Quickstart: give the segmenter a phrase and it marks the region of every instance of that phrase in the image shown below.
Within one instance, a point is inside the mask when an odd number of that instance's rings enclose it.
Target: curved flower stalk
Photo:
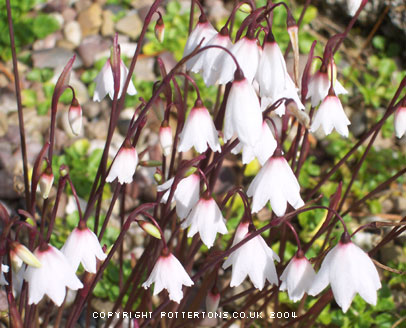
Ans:
[[[186,43],[183,56],[186,57],[201,43],[201,47],[205,46],[210,40],[217,32],[204,15],[201,15],[197,24],[190,35]],[[200,53],[187,61],[186,65],[186,69],[191,71],[195,73],[199,73],[203,68],[203,53]]]
[[[187,151],[193,146],[198,153],[206,152],[208,145],[213,152],[221,152],[221,147],[218,138],[218,134],[208,110],[203,104],[201,100],[197,100],[189,115],[186,120],[185,124],[182,131],[179,136],[180,140],[178,148],[179,153]]]
[[[71,264],[71,265],[75,272],[81,263],[86,271],[90,273],[96,273],[96,258],[103,262],[107,255],[103,251],[97,237],[86,225],[83,221],[80,221],[79,226],[72,231],[61,250]]]
[[[193,237],[198,232],[203,243],[209,248],[213,246],[217,233],[224,234],[228,232],[225,224],[225,220],[218,206],[213,198],[209,196],[203,196],[194,207],[186,219],[181,225],[184,230],[189,226],[188,237]]]
[[[285,158],[281,156],[270,157],[251,183],[246,194],[250,197],[253,197],[252,209],[252,213],[255,213],[261,210],[269,200],[273,211],[278,216],[284,215],[286,211],[287,203],[296,209],[304,205],[304,203],[300,195],[300,186],[295,176]]]
[[[173,197],[176,202],[176,210],[177,216],[181,219],[186,218],[192,209],[194,205],[198,202],[199,198],[200,186],[200,178],[198,174],[191,174],[190,176],[182,179],[178,184],[174,193],[174,197]],[[161,192],[167,190],[163,196],[161,202],[166,203],[168,199],[170,193],[170,189],[175,178],[171,178],[162,185],[158,186],[157,191]]]
[[[128,183],[132,182],[135,171],[138,164],[138,155],[136,149],[132,147],[128,140],[127,140],[122,148],[120,149],[111,166],[110,171],[106,179],[106,182],[113,182],[117,177],[120,184]]]
[[[111,100],[113,100],[114,96],[114,80],[112,68],[111,63],[109,58],[95,79],[96,87],[94,92],[93,101],[97,101],[100,102],[108,93]],[[120,87],[119,92],[117,98],[121,97],[122,90],[128,74],[128,70],[123,61],[120,58]],[[133,83],[131,79],[127,90],[127,94],[131,95],[135,95],[137,92]]]
[[[76,275],[72,267],[63,253],[51,245],[44,245],[34,250],[34,255],[38,258],[42,265],[39,269],[28,265],[23,277],[28,283],[28,304],[38,304],[45,294],[58,306],[61,306],[66,294],[66,287],[76,291],[84,286],[83,285]]]
[[[294,302],[298,301],[303,297],[304,293],[307,293],[313,282],[315,278],[316,274],[312,266],[307,258],[302,254],[296,254],[289,263],[285,269],[280,277],[282,283],[279,290],[283,291],[287,290],[289,298]]]
[[[317,295],[330,283],[334,297],[337,303],[342,309],[344,313],[348,310],[356,293],[359,293],[362,298],[369,304],[376,305],[377,299],[377,290],[381,288],[381,284],[377,270],[370,257],[360,248],[351,242],[349,235],[344,233],[339,243],[327,254],[315,279],[308,293],[313,296]]]
[[[262,290],[267,279],[272,284],[278,285],[278,279],[274,263],[274,259],[279,262],[280,260],[278,256],[266,243],[262,237],[259,235],[247,242],[230,254],[229,256],[223,264],[223,269],[226,269],[230,266],[232,266],[232,276],[230,284],[231,287],[239,286],[245,279],[247,275],[248,275],[255,288]],[[244,239],[250,234],[248,222],[241,222],[236,231],[232,246],[235,245]]]
[[[328,95],[323,101],[315,115],[309,131],[314,132],[318,130],[321,125],[325,134],[327,135],[331,133],[334,128],[336,129],[338,133],[347,138],[349,131],[347,126],[351,124],[346,115],[343,108],[341,103],[338,97],[334,95]]]
[[[183,297],[182,287],[183,285],[189,287],[194,284],[180,262],[172,253],[168,253],[167,248],[158,259],[149,277],[142,285],[146,290],[153,282],[155,285],[153,295],[159,294],[163,289],[167,289],[170,299],[175,302],[180,303]]]
[[[251,84],[248,80],[243,77],[239,76],[233,81],[226,106],[225,114],[224,133],[224,140],[228,141],[236,134],[239,140],[244,144],[254,148],[261,136],[262,126],[262,114],[258,98]]]

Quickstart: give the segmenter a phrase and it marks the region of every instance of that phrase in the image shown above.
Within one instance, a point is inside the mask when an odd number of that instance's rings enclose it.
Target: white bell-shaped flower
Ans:
[[[347,138],[349,132],[348,127],[351,123],[348,119],[346,115],[342,106],[341,102],[337,96],[333,95],[328,95],[323,101],[320,106],[314,117],[310,130],[312,133],[318,130],[321,125],[325,134],[327,135],[331,133],[334,128],[336,129],[338,133]]]
[[[71,105],[68,112],[68,119],[72,132],[74,135],[78,135],[81,133],[82,127],[82,109],[77,99],[73,98]]]
[[[328,94],[331,82],[329,78],[330,74],[319,71],[311,78],[308,86],[308,90],[306,98],[311,98],[311,103],[312,107],[316,107],[321,101],[323,101]],[[334,91],[336,95],[347,94],[348,92],[341,84],[336,78],[334,78],[333,87]]]
[[[181,219],[186,218],[192,209],[194,205],[198,202],[199,198],[200,186],[200,178],[198,174],[191,174],[191,175],[181,180],[176,187],[173,198],[176,202],[176,210],[177,216]],[[161,192],[167,190],[163,196],[161,202],[166,203],[168,199],[170,193],[170,189],[175,178],[171,178],[163,184],[157,187],[157,191]]]
[[[281,216],[285,214],[288,203],[296,209],[304,205],[304,203],[300,195],[300,186],[292,170],[284,157],[280,156],[274,156],[269,158],[251,183],[246,194],[250,197],[253,197],[252,208],[252,212],[255,213],[261,210],[269,200],[274,213],[278,216]]]
[[[289,263],[285,269],[280,277],[282,283],[279,289],[283,291],[287,290],[289,298],[294,302],[298,301],[303,297],[304,293],[307,293],[313,282],[316,274],[311,264],[303,254],[296,254]]]
[[[80,227],[74,229],[69,236],[61,250],[71,264],[73,269],[76,271],[81,262],[86,271],[90,273],[96,273],[96,258],[101,261],[105,260],[107,255],[103,252],[97,237],[89,228],[87,228],[84,222],[79,222]]]
[[[249,83],[252,83],[257,71],[260,58],[260,53],[258,45],[256,38],[243,37],[234,44],[231,49],[232,54],[234,55],[243,72],[244,75]],[[228,82],[233,80],[236,67],[234,60],[225,60],[222,67],[224,76],[224,80]],[[224,53],[223,56],[231,56],[228,54]]]
[[[0,274],[0,286],[3,285],[8,285],[8,283],[4,275],[5,272],[6,274],[9,270],[9,266],[8,265],[0,264],[0,269],[1,267]]]
[[[190,34],[185,46],[184,51],[183,57],[186,57],[188,55],[201,43],[201,48],[205,46],[212,38],[217,32],[207,19],[205,16],[201,15],[198,22],[196,26]],[[187,61],[186,65],[186,69],[196,73],[200,72],[203,68],[203,62],[204,52],[196,55],[192,58]]]
[[[170,126],[165,123],[160,127],[159,132],[159,140],[163,153],[165,156],[169,156],[171,154],[173,142],[172,134],[172,130]]]
[[[28,283],[28,304],[38,304],[45,294],[58,306],[61,306],[66,294],[66,287],[76,291],[84,286],[83,285],[76,275],[70,263],[63,253],[51,245],[42,245],[34,251],[34,254],[42,264],[39,268],[28,266],[24,274],[24,278]]]
[[[257,157],[261,165],[264,165],[268,158],[272,156],[277,146],[277,143],[273,134],[269,126],[265,120],[262,122],[261,136],[257,144],[253,147],[241,143],[241,147],[236,146],[232,151],[233,154],[237,154],[242,150],[242,160],[243,164],[248,164]]]
[[[133,176],[135,172],[138,161],[138,155],[136,150],[128,141],[119,151],[112,164],[108,175],[105,182],[113,182],[117,177],[120,184],[129,183],[133,182]]]
[[[110,61],[110,59],[108,59],[102,69],[96,77],[95,79],[96,87],[94,92],[93,101],[101,101],[108,93],[111,99],[115,98],[114,97],[114,82],[113,73]],[[118,95],[119,99],[121,96],[122,90],[128,74],[128,70],[123,61],[120,58],[120,87]],[[127,94],[131,95],[135,95],[137,92],[133,83],[131,79],[127,90]]]
[[[255,147],[261,136],[262,126],[262,114],[258,98],[251,84],[244,78],[237,77],[233,82],[231,88],[227,102],[225,112],[224,135],[224,140],[228,141],[236,134],[239,140],[244,144]]]
[[[193,237],[198,232],[203,243],[209,248],[213,246],[217,233],[224,234],[228,232],[225,224],[225,220],[218,206],[213,198],[209,196],[203,196],[196,204],[186,219],[181,225],[184,230],[189,226],[188,237]]]
[[[260,87],[260,97],[266,97],[277,100],[285,88],[286,82],[286,78],[288,75],[284,57],[277,43],[274,40],[265,42],[256,77]],[[270,37],[272,38],[272,34],[270,33]]]
[[[181,299],[183,298],[182,285],[191,286],[194,284],[178,259],[173,254],[170,253],[164,254],[159,257],[148,279],[142,285],[146,290],[153,282],[155,285],[153,295],[159,294],[163,289],[167,289],[170,299],[175,302],[180,303]]]
[[[232,266],[232,276],[230,284],[231,287],[239,286],[245,279],[247,275],[248,275],[255,288],[262,290],[267,279],[272,284],[278,284],[278,279],[274,263],[274,260],[279,261],[280,260],[278,256],[266,243],[262,237],[259,235],[244,244],[236,250],[232,252],[223,264],[223,269],[226,269],[230,266]],[[232,246],[235,245],[244,239],[250,234],[248,222],[241,222],[236,231]]]
[[[233,61],[232,57],[227,53],[223,50],[219,48],[208,48],[203,55],[203,78],[206,85],[213,85],[219,82],[219,84],[225,84],[229,82],[228,78],[230,74],[223,70],[224,63],[227,61]],[[227,28],[223,28],[220,32],[215,35],[208,43],[207,46],[212,45],[221,46],[225,48],[230,50],[232,47],[232,43],[229,36]],[[231,68],[233,63],[228,64]],[[235,73],[232,70],[231,74]]]
[[[221,152],[221,147],[218,138],[218,134],[207,108],[203,104],[201,100],[197,100],[188,117],[187,118],[182,131],[179,136],[180,140],[178,148],[179,153],[187,151],[193,146],[198,153],[202,153],[206,151],[208,146],[210,147],[213,152]]]
[[[395,133],[397,138],[401,138],[406,132],[406,106],[401,106],[396,110],[394,118],[394,123]]]
[[[348,12],[353,17],[359,8],[362,2],[362,0],[347,0],[347,4]]]
[[[351,304],[353,299],[357,293],[369,304],[376,305],[377,299],[377,290],[381,288],[381,284],[377,270],[371,258],[360,248],[350,241],[349,235],[344,233],[339,243],[328,253],[323,261],[320,269],[308,293],[313,296],[317,295],[330,284],[335,300],[345,314]]]

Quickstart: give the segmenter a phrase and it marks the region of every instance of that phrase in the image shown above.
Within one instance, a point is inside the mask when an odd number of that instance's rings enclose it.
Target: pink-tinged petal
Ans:
[[[398,138],[400,138],[405,134],[406,130],[406,107],[402,107],[404,106],[398,108],[395,114],[394,123],[395,131],[397,139]]]

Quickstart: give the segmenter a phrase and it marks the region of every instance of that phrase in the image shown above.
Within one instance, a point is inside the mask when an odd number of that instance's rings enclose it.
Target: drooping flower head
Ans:
[[[169,156],[171,154],[173,142],[172,135],[172,130],[167,121],[164,121],[161,126],[159,130],[159,139],[160,143],[163,153],[165,156]]]
[[[303,297],[304,293],[307,293],[313,282],[316,274],[312,266],[308,260],[301,251],[294,256],[285,269],[280,277],[282,283],[280,287],[281,291],[287,290],[290,299],[295,302],[299,301]]]
[[[155,285],[153,295],[159,294],[163,289],[167,289],[170,299],[175,302],[180,303],[183,297],[182,285],[190,287],[194,284],[178,259],[171,253],[164,250],[162,255],[158,259],[149,277],[142,285],[146,290],[153,282]]]
[[[185,219],[199,199],[200,185],[200,178],[198,174],[191,174],[191,175],[181,180],[176,187],[173,198],[176,202],[176,210],[177,216],[181,219]],[[158,186],[157,191],[161,192],[167,190],[163,196],[161,202],[166,203],[168,199],[170,193],[170,189],[175,178],[171,178],[160,186]]]
[[[118,34],[116,34],[114,38],[113,46],[111,52],[111,56],[106,62],[102,69],[96,77],[95,79],[96,87],[94,92],[93,101],[100,101],[108,94],[113,101],[115,90],[116,89],[118,93],[117,98],[118,100],[121,97],[122,91],[126,80],[128,75],[128,70],[125,65],[121,58],[120,47],[118,43]],[[130,78],[129,84],[127,90],[127,94],[131,95],[135,95],[137,92]]]
[[[278,279],[274,263],[274,260],[279,261],[280,260],[278,256],[266,243],[262,237],[258,235],[247,242],[229,255],[222,267],[225,269],[232,265],[232,276],[230,284],[231,287],[239,286],[245,279],[247,275],[248,275],[255,288],[262,290],[267,279],[272,284],[278,284]],[[246,221],[242,221],[239,225],[236,231],[232,246],[234,246],[244,239],[248,237],[251,232],[249,228],[250,224]]]
[[[51,245],[43,244],[34,251],[34,254],[43,265],[39,268],[28,266],[24,274],[24,278],[28,283],[28,304],[38,304],[45,294],[59,307],[62,303],[66,294],[66,287],[76,291],[84,286],[83,285],[76,275],[72,267],[63,253]]]
[[[82,109],[76,97],[75,99],[75,96],[72,100],[68,113],[68,118],[71,129],[73,134],[75,135],[79,135],[81,131],[82,127]]]
[[[72,231],[61,250],[71,264],[74,271],[76,271],[81,262],[86,271],[90,273],[96,273],[96,258],[103,262],[107,255],[103,251],[97,237],[86,225],[85,221],[80,221],[79,226]]]
[[[180,134],[180,140],[178,148],[179,153],[187,151],[193,146],[198,153],[202,153],[206,151],[208,146],[210,147],[213,152],[221,152],[221,147],[218,138],[218,134],[207,108],[203,104],[199,98],[195,103],[195,104],[186,120],[185,124],[181,133]]]
[[[381,288],[381,284],[377,270],[370,257],[360,248],[350,241],[350,236],[346,233],[344,233],[339,243],[328,253],[323,261],[320,269],[308,293],[313,296],[318,294],[330,284],[335,300],[345,313],[351,305],[353,299],[357,293],[369,304],[376,305],[377,299],[377,290]]]
[[[346,115],[342,106],[341,102],[337,96],[333,95],[328,95],[323,101],[315,115],[310,129],[311,132],[316,132],[321,126],[326,135],[330,134],[333,130],[335,128],[339,134],[347,138],[349,132],[348,127],[351,123],[348,119]]]
[[[42,173],[40,177],[39,184],[41,194],[44,199],[47,199],[51,190],[53,184],[54,178],[53,171],[52,173],[52,168],[49,164],[47,167]]]
[[[190,227],[188,233],[188,237],[193,237],[198,232],[203,243],[209,248],[213,246],[217,233],[224,234],[228,232],[225,224],[225,220],[218,206],[213,198],[205,194],[196,204],[186,219],[182,224],[183,229]]]
[[[406,130],[406,102],[405,100],[405,104],[401,106],[396,110],[394,119],[394,123],[395,133],[397,138],[400,138],[405,134]]]
[[[304,203],[300,195],[300,186],[293,172],[285,158],[281,156],[280,153],[269,158],[251,183],[246,194],[250,197],[253,197],[252,212],[255,213],[261,210],[269,200],[274,213],[278,216],[281,216],[285,214],[288,203],[296,209],[304,205]]]
[[[190,54],[201,42],[201,47],[204,47],[209,41],[217,32],[207,19],[205,15],[203,14],[199,17],[199,21],[196,26],[190,34],[185,46],[183,57],[185,57]],[[200,53],[187,61],[186,65],[186,69],[196,73],[200,72],[203,68],[203,53]]]
[[[244,76],[240,70],[237,70],[231,88],[227,102],[225,112],[224,135],[224,140],[228,141],[236,134],[239,140],[244,144],[254,148],[261,136],[262,126],[262,114],[258,98],[252,86]]]
[[[237,41],[232,47],[231,50],[241,68],[244,75],[248,82],[251,83],[256,75],[260,58],[260,51],[259,51],[257,39],[252,37],[246,36]],[[224,76],[228,76],[223,79],[227,81],[232,81],[235,77],[234,75],[237,68],[233,60],[228,60],[223,62],[223,66],[222,67]],[[223,56],[227,56],[230,57],[229,54],[224,53]]]
[[[231,56],[223,50],[219,48],[209,48],[204,52],[203,57],[203,78],[206,85],[213,85],[218,82],[220,84],[227,84],[230,80],[230,75],[223,68],[226,62],[230,61],[232,62],[233,60]],[[223,47],[227,49],[231,49],[232,45],[227,27],[224,27],[220,32],[213,36],[206,46],[214,45]],[[226,65],[232,67],[233,62]]]
[[[136,149],[132,146],[128,140],[126,140],[124,146],[120,149],[111,166],[110,171],[106,179],[106,182],[111,182],[118,178],[119,183],[122,184],[127,183],[131,183],[138,163],[138,155]]]

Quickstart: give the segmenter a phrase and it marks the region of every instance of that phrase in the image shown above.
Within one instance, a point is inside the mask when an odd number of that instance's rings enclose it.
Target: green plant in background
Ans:
[[[18,0],[11,3],[13,15],[15,39],[18,53],[21,48],[27,45],[32,44],[35,40],[44,38],[48,35],[58,30],[60,26],[57,20],[50,15],[44,14],[37,14],[36,16],[28,15],[34,8],[36,6],[46,1],[44,0]],[[11,58],[10,42],[8,33],[0,33],[0,58],[3,60],[7,60]],[[5,2],[0,2],[0,31],[4,32],[8,30],[7,23],[7,16]]]
[[[89,155],[90,142],[86,139],[80,139],[75,142],[69,147],[65,148],[63,154],[54,156],[52,166],[55,177],[55,181],[58,181],[59,175],[59,167],[64,164],[68,166],[70,176],[75,186],[78,196],[86,199],[89,197],[93,182],[96,176],[97,171],[102,155],[102,149],[95,149]],[[111,193],[109,185],[106,185],[103,191],[103,198],[108,199]]]

